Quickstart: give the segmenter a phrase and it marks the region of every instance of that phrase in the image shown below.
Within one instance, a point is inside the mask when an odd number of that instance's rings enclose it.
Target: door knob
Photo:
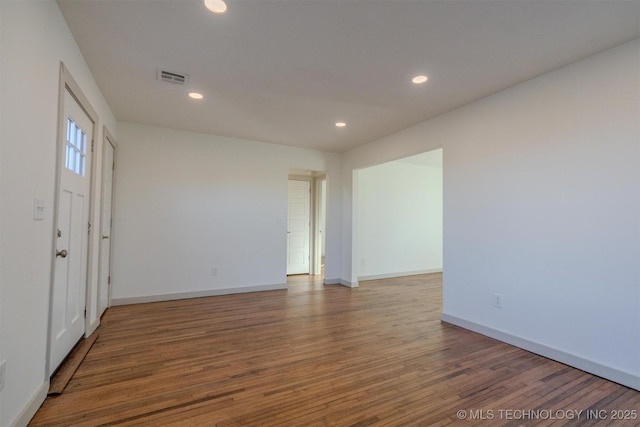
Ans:
[[[103,234],[102,239],[109,239],[109,236],[105,235],[104,236]]]
[[[57,251],[56,253],[56,257],[61,256],[59,257],[66,258],[68,254],[68,252],[67,250],[63,250],[61,251]]]

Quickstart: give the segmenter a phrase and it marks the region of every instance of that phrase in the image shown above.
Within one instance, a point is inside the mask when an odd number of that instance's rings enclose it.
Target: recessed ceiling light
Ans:
[[[346,123],[344,122],[336,122],[335,125],[337,127],[345,127],[346,125]]]
[[[204,0],[204,5],[212,12],[217,14],[221,14],[225,12],[227,10],[227,6],[225,2],[222,0]]]
[[[200,93],[194,92],[190,92],[188,95],[190,98],[200,100],[198,99],[203,99],[203,95]]]
[[[415,84],[420,84],[425,83],[428,79],[428,77],[424,75],[418,75],[413,78],[412,81]]]

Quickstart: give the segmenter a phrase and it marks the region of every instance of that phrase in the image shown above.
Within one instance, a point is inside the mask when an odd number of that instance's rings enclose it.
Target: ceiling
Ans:
[[[503,0],[227,0],[228,11],[218,16],[207,11],[200,0],[58,0],[59,6],[99,86],[118,120],[253,140],[340,152],[388,135],[492,93],[640,36],[640,0]],[[158,68],[191,76],[185,87],[156,80]],[[430,79],[422,85],[412,84],[411,77],[425,73]],[[189,90],[203,93],[204,99],[195,101],[187,97]],[[334,127],[337,121],[347,122],[344,128]]]

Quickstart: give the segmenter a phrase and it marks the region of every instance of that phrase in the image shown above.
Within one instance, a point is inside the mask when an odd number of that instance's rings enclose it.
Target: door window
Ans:
[[[67,123],[66,159],[65,164],[66,168],[81,176],[85,177],[85,168],[86,150],[87,146],[86,141],[86,133],[70,118],[68,118]]]

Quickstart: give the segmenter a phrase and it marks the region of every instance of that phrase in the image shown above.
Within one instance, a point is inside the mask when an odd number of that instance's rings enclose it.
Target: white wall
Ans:
[[[356,169],[443,146],[444,154],[444,296],[443,319],[486,333],[640,390],[640,152],[639,104],[640,40],[636,40],[503,91],[345,154],[343,175]],[[353,234],[351,198],[357,202],[358,188],[346,182],[344,192],[345,240]],[[345,252],[343,275],[347,281],[357,275],[357,253]],[[503,309],[493,308],[493,293],[503,294]]]
[[[287,184],[289,169],[304,169],[327,172],[329,187],[327,213],[328,242],[327,277],[338,278],[341,253],[337,243],[340,232],[340,155],[269,144],[126,123],[118,123],[119,148],[115,197],[112,290],[115,304],[152,300],[286,287],[286,248]],[[218,268],[218,276],[212,276],[211,271],[214,266]]]
[[[46,370],[50,279],[52,256],[58,102],[59,68],[63,60],[100,117],[97,152],[101,154],[102,128],[104,123],[115,133],[115,120],[92,77],[55,1],[23,1],[3,0],[0,5],[2,52],[1,70],[0,173],[0,285],[1,289],[0,312],[0,360],[6,360],[6,384],[0,395],[0,426],[23,423],[38,406],[46,392],[48,377]],[[33,221],[33,205],[35,196],[45,199],[45,220]],[[99,199],[99,188],[94,188],[94,200]],[[95,275],[91,279],[93,293],[97,282]],[[96,176],[102,172],[97,167]]]
[[[3,126],[3,116],[4,104],[2,101],[3,97],[3,92],[4,54],[4,16],[5,18],[4,7],[0,2],[0,167],[3,163],[3,146],[2,142],[3,134],[2,130]],[[3,298],[3,291],[2,291],[4,279],[3,268],[3,263],[0,261],[0,363],[3,359],[3,327],[2,317]],[[2,232],[2,217],[3,219],[2,198],[3,176],[0,169],[0,233]],[[0,426],[2,426],[4,400],[2,390],[0,390]],[[0,259],[3,253],[2,250],[2,234],[0,234]]]
[[[358,226],[359,280],[366,280],[438,271],[442,271],[442,168],[425,165],[407,159],[403,161],[393,161],[358,171],[358,203],[357,210]],[[419,156],[439,157],[441,163],[441,150],[436,150]]]

